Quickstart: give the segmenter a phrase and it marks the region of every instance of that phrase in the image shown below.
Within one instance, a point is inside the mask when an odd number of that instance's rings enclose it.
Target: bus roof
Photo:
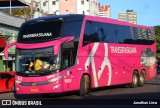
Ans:
[[[66,19],[82,19],[83,21],[83,18],[87,18],[89,21],[89,19],[93,21],[103,22],[108,23],[121,25],[130,26],[143,28],[152,29],[152,27],[148,26],[140,25],[127,22],[114,19],[101,17],[97,16],[93,16],[78,14],[64,14],[62,15],[58,15],[48,16],[36,18],[28,21],[25,23],[31,23],[36,22],[40,20],[48,20],[55,19],[59,19],[61,18],[65,20]]]
[[[152,29],[152,27],[148,26],[141,25],[137,24],[130,23],[125,21],[121,21],[116,19],[107,18],[95,16],[94,17],[92,16],[87,16],[88,18],[86,19],[90,19],[94,21],[104,22],[112,24],[122,25],[136,27],[143,28]]]
[[[75,19],[75,18],[79,19],[83,19],[84,17],[84,15],[78,14],[65,14],[61,15],[57,15],[49,16],[41,17],[29,20],[25,23],[27,23],[38,22],[36,21],[45,20],[43,21],[47,20],[58,19],[62,18],[63,19]]]

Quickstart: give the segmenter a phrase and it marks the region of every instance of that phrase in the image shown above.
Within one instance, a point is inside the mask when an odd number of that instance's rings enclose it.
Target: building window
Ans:
[[[56,5],[56,1],[52,1],[52,5]]]
[[[83,11],[82,12],[85,16],[85,11]]]
[[[46,2],[43,2],[43,6],[46,6]]]
[[[84,5],[84,0],[81,0],[81,5]]]

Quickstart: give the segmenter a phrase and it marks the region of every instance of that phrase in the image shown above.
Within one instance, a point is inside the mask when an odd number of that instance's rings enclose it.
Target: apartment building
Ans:
[[[126,10],[126,12],[119,13],[118,15],[118,19],[122,21],[126,21],[132,23],[137,24],[137,13],[132,10]]]
[[[104,17],[111,18],[111,16],[110,5],[99,5],[99,16]]]
[[[34,18],[43,16],[50,15],[51,13],[51,15],[68,14],[83,14],[88,15],[97,16],[99,15],[98,0],[19,0],[21,1],[28,4],[34,4],[29,6],[33,7],[34,11]]]

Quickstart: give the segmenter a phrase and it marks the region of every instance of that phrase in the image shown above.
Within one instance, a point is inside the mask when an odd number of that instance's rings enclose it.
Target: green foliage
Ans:
[[[28,7],[26,8],[21,8],[13,9],[12,12],[13,15],[18,16],[25,18],[30,18],[31,17],[30,14],[31,9]]]
[[[154,27],[156,39],[157,51],[157,55],[160,55],[160,26],[156,26]]]

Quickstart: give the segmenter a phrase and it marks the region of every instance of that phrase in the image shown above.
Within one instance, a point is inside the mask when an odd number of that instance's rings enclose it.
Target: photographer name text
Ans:
[[[153,104],[152,105],[154,104],[155,105],[159,104],[155,101],[134,101],[133,104],[147,104],[145,105],[149,104]]]

